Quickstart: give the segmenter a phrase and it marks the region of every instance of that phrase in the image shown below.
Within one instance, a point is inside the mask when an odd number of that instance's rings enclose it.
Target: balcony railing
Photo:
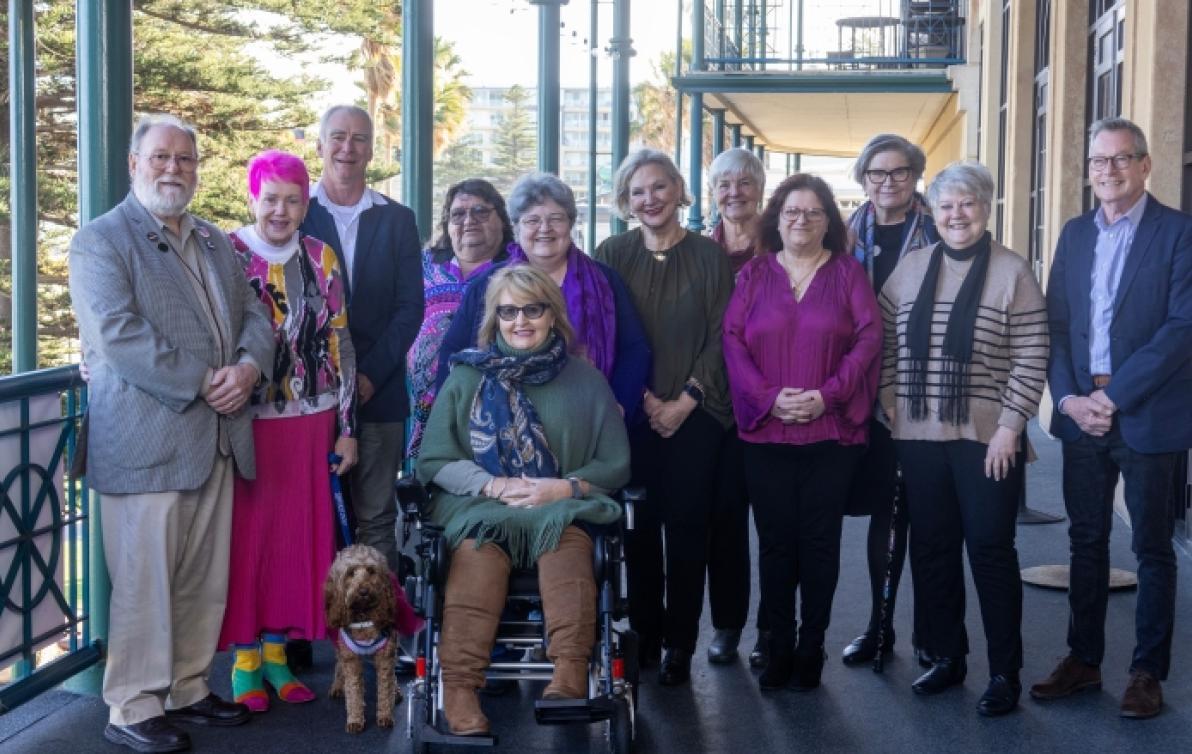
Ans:
[[[86,409],[86,388],[76,367],[65,367],[0,378],[0,715],[100,660],[102,647],[92,639],[91,603],[89,595],[91,498],[82,473],[73,471],[80,428]]]
[[[711,3],[705,5],[705,70],[727,72],[845,70],[937,69],[964,63],[965,4],[957,0],[902,0],[898,2],[824,2],[820,0],[779,0],[772,2],[749,0],[739,3],[723,2],[724,16],[718,19]],[[800,35],[794,5],[803,5],[803,18],[814,17],[817,26]],[[827,8],[834,9],[835,45],[825,30],[825,12]],[[868,15],[843,15],[854,12],[868,12]]]

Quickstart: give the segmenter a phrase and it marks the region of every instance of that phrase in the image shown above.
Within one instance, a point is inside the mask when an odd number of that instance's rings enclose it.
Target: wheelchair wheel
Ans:
[[[425,694],[420,693],[411,695],[408,702],[410,706],[408,711],[410,727],[409,732],[411,743],[411,749],[414,754],[430,754],[430,744],[423,741],[423,726],[429,719],[428,700]]]
[[[607,722],[608,730],[608,750],[610,754],[629,754],[634,751],[634,704],[628,699],[616,699],[614,713]],[[632,689],[629,694],[634,695]]]
[[[636,712],[640,679],[639,636],[635,631],[628,629],[619,633],[618,638],[618,645],[624,665],[624,676],[625,680],[633,691],[632,697],[634,709]]]

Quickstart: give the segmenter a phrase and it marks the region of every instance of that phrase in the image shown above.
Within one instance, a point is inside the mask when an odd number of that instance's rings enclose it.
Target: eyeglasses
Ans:
[[[548,304],[541,302],[534,302],[520,307],[511,305],[498,305],[495,309],[497,315],[501,320],[509,322],[515,320],[519,313],[524,314],[527,319],[532,320],[536,320],[541,318],[549,308]]]
[[[140,155],[145,157],[152,168],[156,170],[164,170],[172,160],[179,170],[186,173],[193,173],[197,168],[199,160],[196,156],[188,154],[171,154],[163,152],[155,152],[148,155]]]
[[[780,214],[783,219],[790,222],[794,222],[802,218],[809,222],[816,222],[823,219],[827,214],[823,209],[815,208],[806,208],[791,207],[782,209]]]
[[[1130,165],[1133,160],[1141,159],[1147,155],[1144,154],[1133,153],[1131,154],[1119,154],[1111,156],[1095,156],[1089,157],[1087,161],[1091,170],[1095,172],[1103,172],[1108,166],[1111,162],[1117,170],[1124,170]]]
[[[465,224],[469,216],[474,222],[481,223],[487,221],[492,215],[495,209],[483,205],[474,205],[468,208],[460,208],[449,211],[449,222],[453,225],[459,226]]]
[[[910,179],[912,173],[910,167],[900,167],[892,170],[873,169],[864,171],[864,176],[872,183],[876,185],[883,184],[888,178],[894,183],[903,183]]]
[[[537,230],[545,223],[555,228],[565,228],[570,224],[570,220],[568,216],[563,214],[552,214],[544,218],[536,215],[526,216],[520,218],[519,223],[527,229],[532,230]]]

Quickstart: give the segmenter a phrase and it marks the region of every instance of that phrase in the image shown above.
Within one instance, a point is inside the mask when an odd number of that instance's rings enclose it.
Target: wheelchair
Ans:
[[[627,616],[627,600],[624,532],[632,529],[633,505],[644,500],[644,491],[630,488],[618,494],[623,508],[622,518],[593,537],[594,555],[593,571],[597,589],[597,638],[589,664],[588,699],[535,701],[534,718],[541,725],[603,723],[609,754],[626,754],[634,750],[637,691],[639,681],[638,638],[634,631],[613,625]],[[428,514],[429,493],[416,479],[400,480],[397,490],[405,543],[413,543],[412,569],[409,562],[403,573],[406,596],[426,624],[418,638],[413,677],[407,688],[407,733],[416,754],[429,752],[431,746],[496,746],[497,735],[457,736],[450,733],[442,711],[441,674],[437,646],[442,626],[443,597],[451,554],[441,527],[433,525]],[[545,633],[536,569],[514,569],[511,575],[505,611],[498,626],[494,647],[510,647],[520,651],[521,659],[492,661],[486,673],[486,681],[550,681],[553,665],[544,655]]]

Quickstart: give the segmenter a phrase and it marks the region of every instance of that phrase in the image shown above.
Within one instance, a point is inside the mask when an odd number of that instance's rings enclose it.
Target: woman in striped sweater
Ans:
[[[1001,715],[1015,709],[1020,694],[1022,589],[1014,540],[1017,500],[1022,471],[1021,435],[1037,408],[1045,380],[1048,351],[1047,319],[1043,294],[1024,258],[992,241],[987,229],[994,184],[987,168],[973,163],[953,163],[936,176],[927,193],[941,242],[906,254],[882,289],[880,299],[886,331],[880,398],[890,421],[904,475],[912,522],[910,548],[926,635],[919,638],[935,665],[912,685],[917,694],[935,694],[963,681],[966,674],[965,590],[961,548],[966,545],[987,639],[991,681],[977,708],[982,715]]]

